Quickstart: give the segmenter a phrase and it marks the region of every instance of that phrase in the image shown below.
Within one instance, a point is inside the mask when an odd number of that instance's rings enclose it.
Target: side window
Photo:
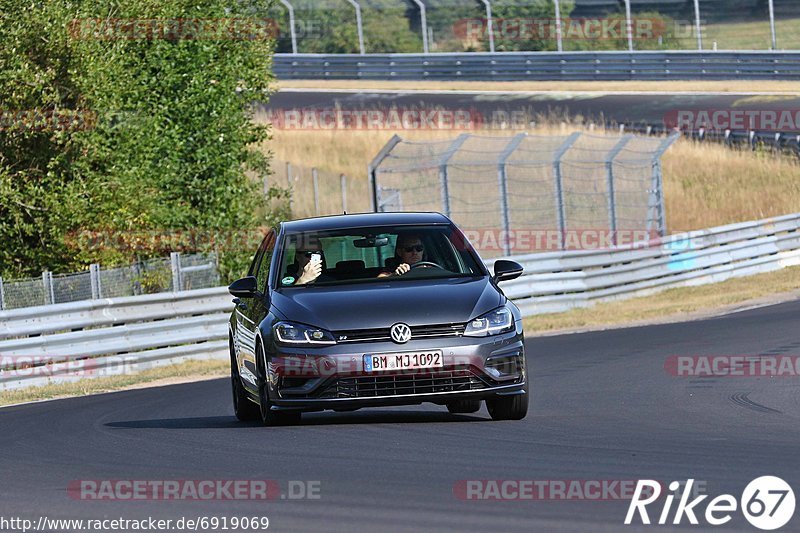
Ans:
[[[268,283],[271,262],[274,251],[276,236],[275,231],[271,230],[262,242],[259,252],[260,256],[260,261],[257,267],[257,273],[253,274],[257,277],[259,291],[266,292],[266,288]]]

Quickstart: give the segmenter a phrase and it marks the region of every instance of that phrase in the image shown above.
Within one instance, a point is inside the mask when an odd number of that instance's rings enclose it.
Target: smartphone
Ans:
[[[321,261],[321,253],[317,252],[315,252],[310,256],[311,261]]]

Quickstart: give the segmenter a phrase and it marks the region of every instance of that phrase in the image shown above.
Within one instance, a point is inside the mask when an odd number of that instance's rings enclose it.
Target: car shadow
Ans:
[[[304,414],[300,423],[281,427],[283,428],[309,426],[332,425],[388,424],[423,423],[484,422],[492,420],[473,414],[451,414],[447,412],[414,411],[360,412],[356,411],[343,413],[308,413]],[[242,422],[231,416],[213,416],[206,417],[172,418],[109,422],[103,425],[107,427],[134,429],[239,429],[261,427],[260,422]]]

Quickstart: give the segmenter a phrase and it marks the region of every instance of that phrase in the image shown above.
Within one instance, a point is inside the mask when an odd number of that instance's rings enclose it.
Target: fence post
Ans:
[[[0,277],[0,310],[4,310],[5,308],[5,297],[3,281],[2,277]]]
[[[628,43],[628,48],[631,53],[633,50],[633,25],[631,13],[631,0],[625,0],[626,18],[626,32]]]
[[[695,22],[695,30],[697,34],[697,38],[698,50],[701,51],[703,50],[703,45],[701,27],[700,9],[699,4],[699,0],[694,0]]]
[[[493,23],[492,11],[491,4],[490,0],[481,0],[485,7],[487,22],[488,37],[489,39],[490,52],[493,53],[495,52],[495,41],[493,29],[492,25]]]
[[[315,215],[319,215],[320,211],[319,204],[319,192],[318,175],[318,171],[316,167],[312,167],[312,171],[313,191],[314,197]]]
[[[102,298],[102,294],[100,278],[100,271],[99,264],[95,263],[91,264],[89,269],[91,285],[92,299],[98,299]]]
[[[412,0],[417,6],[420,10],[421,28],[422,37],[423,41],[423,53],[428,54],[429,52],[428,30],[427,26],[426,7],[422,0]]]
[[[655,202],[653,207],[656,212],[656,221],[658,225],[658,232],[661,237],[666,236],[666,220],[663,189],[663,177],[661,163],[661,157],[668,148],[681,137],[681,133],[677,132],[666,138],[652,155],[652,161],[653,173],[652,177],[653,195]],[[649,234],[652,217],[650,217],[650,208],[648,208],[648,214],[647,229]]]
[[[44,304],[47,305],[55,303],[53,283],[52,280],[52,273],[48,271],[43,271],[42,274],[43,289],[44,295]]]
[[[510,218],[508,202],[507,179],[506,168],[507,160],[520,144],[526,137],[528,133],[520,133],[512,138],[498,159],[498,175],[501,213],[503,230],[505,234],[505,238],[503,241],[504,254],[507,256],[511,255],[510,238]]]
[[[361,55],[365,54],[362,17],[361,8],[360,4],[355,0],[348,0],[349,3],[355,8],[356,14],[357,31],[358,35],[359,45],[359,50]]]
[[[768,0],[771,33],[772,43],[772,49],[773,51],[777,50],[777,39],[775,23],[775,19],[774,0]]]
[[[461,134],[456,139],[448,148],[444,153],[439,163],[439,173],[441,192],[441,198],[443,214],[449,218],[451,214],[449,188],[448,165],[449,161],[452,157],[470,136],[469,134]]]
[[[573,132],[566,140],[555,152],[553,162],[553,170],[555,186],[555,197],[560,239],[559,240],[561,249],[565,249],[566,237],[566,220],[563,187],[561,169],[561,159],[567,151],[577,140],[581,134],[580,132]]]
[[[618,243],[617,230],[617,222],[615,190],[615,184],[613,168],[614,160],[624,147],[635,135],[626,135],[612,148],[607,155],[605,160],[608,197],[609,223],[609,228],[611,232],[612,244],[616,245]]]
[[[554,0],[555,12],[555,24],[557,44],[557,50],[561,53],[563,50],[563,38],[562,23],[560,9],[560,0]]]
[[[297,43],[295,23],[294,10],[292,5],[286,0],[280,0],[281,3],[287,8],[289,15],[290,30],[292,50],[292,54],[297,54]]]
[[[172,276],[172,288],[173,292],[178,292],[182,290],[181,270],[180,259],[180,252],[171,252],[170,257]]]
[[[137,296],[142,294],[141,280],[142,270],[141,265],[141,261],[137,255],[137,260],[133,267],[134,276],[133,291],[133,295]]]
[[[290,162],[286,162],[286,175],[288,191],[289,199],[289,213],[291,217],[293,210],[293,194],[292,171],[292,166]]]
[[[377,176],[377,170],[382,162],[394,148],[394,147],[403,140],[399,136],[395,134],[384,146],[368,166],[368,171],[369,185],[371,190],[370,199],[371,208],[372,212],[378,212],[379,208]]]
[[[340,177],[341,197],[342,205],[342,209],[343,213],[347,213],[347,179],[345,174],[341,174]]]

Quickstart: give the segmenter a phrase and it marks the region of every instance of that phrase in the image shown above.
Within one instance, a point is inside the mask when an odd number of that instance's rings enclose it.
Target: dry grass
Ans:
[[[629,92],[711,92],[715,93],[770,92],[796,94],[800,92],[800,83],[793,81],[756,81],[746,80],[724,81],[533,81],[499,82],[465,81],[380,81],[358,80],[282,80],[277,83],[277,88],[361,89],[404,90],[452,90],[475,91],[524,91]]]
[[[0,406],[50,399],[80,396],[121,390],[145,384],[156,385],[176,381],[190,381],[206,377],[224,377],[229,371],[230,365],[229,361],[211,360],[197,360],[152,369],[137,374],[113,376],[95,379],[85,379],[71,383],[53,384],[37,387],[0,392]]]
[[[691,230],[785,214],[800,210],[800,166],[793,158],[767,153],[733,149],[714,143],[700,143],[681,138],[664,156],[663,165],[668,228],[673,232]],[[338,198],[338,175],[344,172],[349,178],[348,209],[353,212],[369,210],[367,164],[395,132],[389,131],[284,131],[274,131],[274,139],[263,148],[270,149],[278,160],[300,163],[309,169],[314,165],[320,169],[320,182],[332,185],[326,194]],[[296,184],[295,216],[310,216],[314,214],[309,171],[304,172],[302,180]],[[459,132],[442,131],[410,131],[401,133],[403,138],[411,140],[454,138]],[[536,134],[565,134],[562,126],[549,126],[530,131]],[[510,135],[517,131],[499,130],[481,134]],[[339,204],[334,202],[335,208],[327,212],[339,212]],[[569,126],[568,131],[581,128]]]
[[[562,313],[542,315],[526,318],[524,322],[526,333],[545,332],[579,328],[592,328],[625,324],[630,325],[649,321],[687,319],[693,318],[690,314],[699,312],[710,313],[728,306],[747,307],[748,303],[755,304],[756,299],[800,289],[800,267],[790,267],[779,271],[728,280],[720,283],[701,286],[670,289],[654,295],[614,302],[600,303],[592,307],[577,309]],[[769,303],[762,300],[759,304]]]

